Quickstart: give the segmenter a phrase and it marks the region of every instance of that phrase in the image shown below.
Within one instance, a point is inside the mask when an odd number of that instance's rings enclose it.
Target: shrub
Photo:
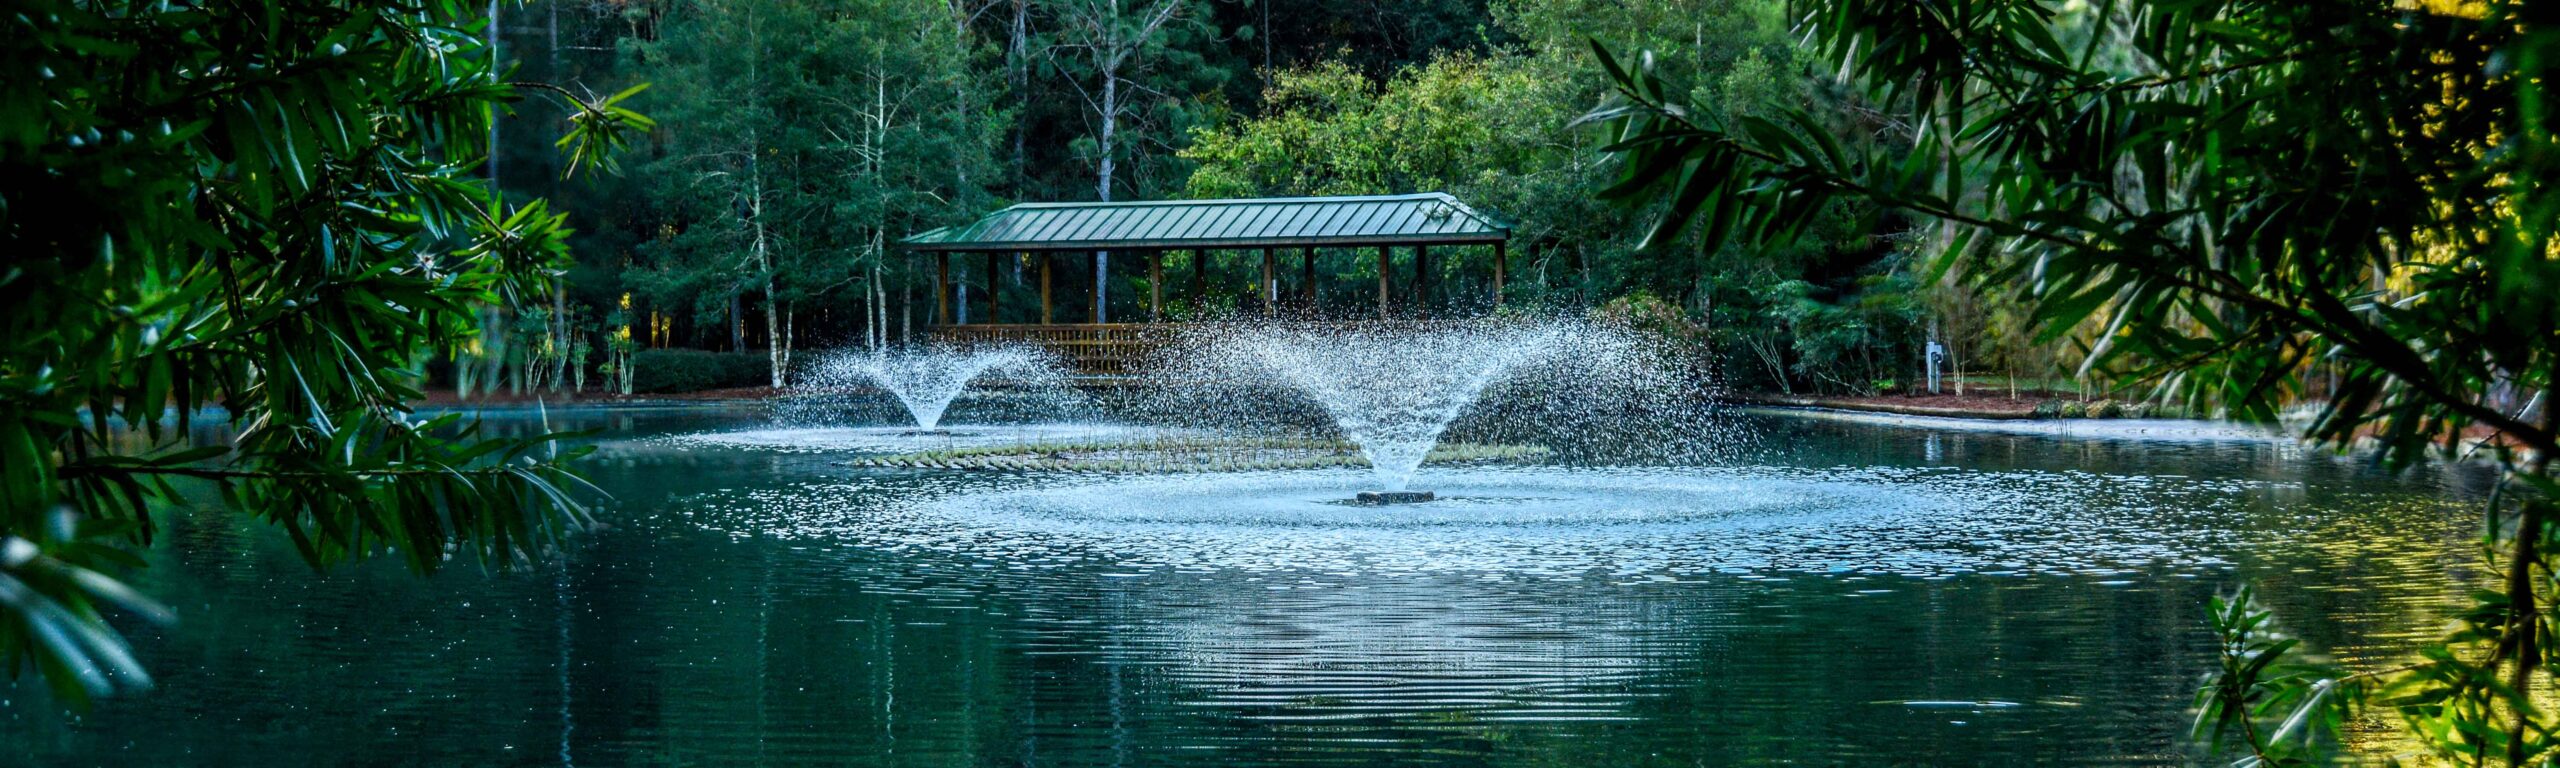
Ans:
[[[2037,404],[2032,411],[2032,417],[2039,419],[2053,419],[2062,417],[2063,402],[2058,400],[2046,400]]]
[[[2111,399],[2098,401],[2089,405],[2087,411],[2090,418],[2112,419],[2125,417],[2125,410],[2122,404]]]
[[[763,352],[725,353],[686,349],[646,349],[632,354],[632,391],[636,393],[673,393],[765,385],[770,382],[770,358]]]
[[[2087,416],[2087,404],[2074,400],[2066,400],[2061,403],[2059,416],[2066,419],[2083,418]]]

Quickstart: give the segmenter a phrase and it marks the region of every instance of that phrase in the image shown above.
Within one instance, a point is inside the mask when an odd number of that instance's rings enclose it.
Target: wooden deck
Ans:
[[[1006,343],[1039,346],[1051,351],[1072,373],[1082,376],[1118,376],[1131,373],[1139,361],[1152,352],[1168,325],[1162,324],[1132,323],[1088,324],[960,325],[941,326],[931,330],[935,340],[950,343]]]

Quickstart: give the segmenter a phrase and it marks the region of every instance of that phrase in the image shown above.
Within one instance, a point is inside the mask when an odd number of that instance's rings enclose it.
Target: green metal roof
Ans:
[[[905,238],[899,245],[913,251],[1074,251],[1131,249],[1222,248],[1492,243],[1508,239],[1509,226],[1441,192],[1403,195],[1163,201],[1018,204],[996,211],[968,225],[935,229]]]

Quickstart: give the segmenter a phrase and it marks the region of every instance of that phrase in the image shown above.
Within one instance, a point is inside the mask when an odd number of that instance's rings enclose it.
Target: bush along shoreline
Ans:
[[[2148,419],[2185,419],[2201,417],[2184,407],[2104,398],[2088,399],[2042,395],[2023,399],[1997,395],[1873,396],[1826,396],[1744,392],[1731,396],[1740,404],[1795,408],[1818,408],[1903,415],[1996,420]]]

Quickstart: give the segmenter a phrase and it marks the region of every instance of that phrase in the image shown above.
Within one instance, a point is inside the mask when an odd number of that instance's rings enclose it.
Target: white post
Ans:
[[[1944,354],[1944,347],[1936,340],[1932,339],[1927,344],[1925,349],[1927,386],[1930,394],[1940,394],[1940,362]]]

